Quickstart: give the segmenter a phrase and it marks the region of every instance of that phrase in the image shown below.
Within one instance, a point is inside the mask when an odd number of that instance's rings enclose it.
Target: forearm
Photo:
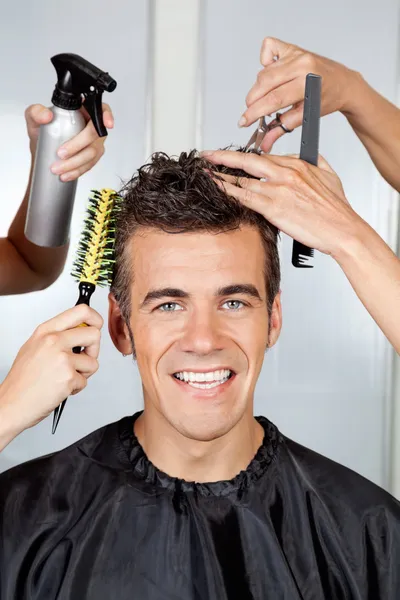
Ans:
[[[352,81],[349,85],[348,99],[342,110],[356,134],[364,145],[375,165],[381,174],[390,185],[400,192],[400,110],[377,92],[357,73],[351,72]]]
[[[33,168],[33,158],[32,161],[29,180],[23,201],[11,225],[6,239],[7,245],[3,240],[3,246],[11,255],[11,251],[15,256],[10,257],[10,262],[18,265],[12,280],[8,279],[6,286],[4,282],[4,277],[0,277],[3,282],[0,286],[4,294],[23,293],[45,288],[57,279],[63,269],[68,251],[68,245],[57,248],[43,248],[31,243],[25,236],[24,232]],[[27,274],[29,270],[28,276],[22,277]]]
[[[337,250],[333,256],[341,267],[359,298],[398,354],[400,354],[400,261],[378,234],[366,223],[362,221],[354,238]]]

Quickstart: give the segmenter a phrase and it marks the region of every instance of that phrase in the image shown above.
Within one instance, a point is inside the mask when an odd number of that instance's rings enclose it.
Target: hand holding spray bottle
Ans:
[[[60,146],[84,129],[86,122],[80,110],[85,97],[84,105],[99,136],[107,136],[107,130],[103,124],[102,95],[104,91],[113,92],[118,84],[109,74],[99,69],[78,55],[65,53],[54,56],[50,59],[57,72],[58,79],[53,95],[51,109],[54,115],[53,119],[49,124],[41,126],[36,154],[25,228],[26,239],[39,246],[48,247],[56,247],[68,244],[71,220],[77,185],[77,180],[62,183],[59,177],[51,172],[51,166],[57,158],[57,152]]]

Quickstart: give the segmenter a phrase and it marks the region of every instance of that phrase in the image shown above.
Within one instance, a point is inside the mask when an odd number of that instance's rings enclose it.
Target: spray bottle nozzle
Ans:
[[[75,54],[64,53],[52,57],[51,61],[57,72],[58,80],[53,94],[52,101],[54,105],[69,110],[78,110],[83,104],[83,96],[85,99],[85,107],[91,118],[98,135],[102,137],[107,135],[107,130],[104,125],[102,110],[102,95],[104,91],[111,92],[115,90],[117,83],[109,74],[101,70],[83,58]]]

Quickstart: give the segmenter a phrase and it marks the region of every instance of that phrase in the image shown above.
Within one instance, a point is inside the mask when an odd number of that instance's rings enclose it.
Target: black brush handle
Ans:
[[[321,90],[321,77],[310,73],[306,77],[303,119],[300,154],[300,159],[317,167],[318,165],[320,124]],[[295,267],[302,268],[312,268],[313,265],[307,264],[307,258],[302,259],[302,256],[311,258],[314,254],[314,250],[295,240],[293,240],[292,263]]]
[[[77,302],[75,306],[81,304],[85,304],[90,306],[90,299],[95,289],[95,285],[91,283],[83,282],[79,282],[79,297]],[[53,415],[53,419],[52,434],[55,433],[67,400],[67,397],[54,411]],[[82,347],[78,346],[72,349],[73,353],[80,354],[82,350]],[[80,325],[85,327],[85,324]]]

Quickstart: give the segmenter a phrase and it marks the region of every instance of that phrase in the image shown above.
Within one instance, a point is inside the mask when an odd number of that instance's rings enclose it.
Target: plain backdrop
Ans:
[[[260,0],[208,0],[193,2],[148,2],[144,0],[107,2],[70,0],[65,11],[51,1],[40,0],[32,5],[19,0],[2,8],[0,23],[0,66],[2,89],[0,98],[1,164],[0,235],[5,235],[25,191],[29,164],[29,154],[23,112],[33,101],[49,105],[56,77],[49,58],[58,52],[76,52],[108,72],[119,82],[115,92],[104,96],[114,110],[116,124],[107,141],[107,152],[99,164],[80,180],[73,219],[71,252],[64,273],[52,287],[39,293],[0,298],[0,381],[5,377],[19,348],[39,324],[76,303],[78,289],[69,274],[88,195],[92,188],[117,187],[145,161],[150,150],[185,151],[196,145],[211,148],[246,142],[252,131],[238,129],[236,124],[245,106],[244,99],[259,70],[259,49],[266,34],[291,42],[340,61],[361,72],[376,89],[391,100],[396,101],[399,4],[397,0],[331,2],[287,0],[283,6]],[[339,267],[328,257],[316,253],[313,270],[296,270],[290,265],[291,239],[281,236],[283,329],[278,345],[268,353],[256,392],[255,413],[267,415],[288,436],[350,467],[387,488],[390,454],[391,351],[388,344],[357,298]],[[63,447],[104,424],[143,407],[138,370],[129,358],[123,359],[113,347],[105,325],[100,356],[100,368],[85,391],[69,400],[55,437],[51,435],[51,417],[17,438],[0,454],[0,470]],[[332,115],[322,120],[320,150],[341,177],[347,195],[356,210],[391,244],[393,237],[396,200],[375,169],[364,149],[342,115]],[[275,153],[299,152],[299,130],[276,143]],[[107,318],[107,290],[97,290],[91,305]],[[163,17],[154,28],[152,6],[163,5]],[[200,23],[200,39],[194,37]]]

